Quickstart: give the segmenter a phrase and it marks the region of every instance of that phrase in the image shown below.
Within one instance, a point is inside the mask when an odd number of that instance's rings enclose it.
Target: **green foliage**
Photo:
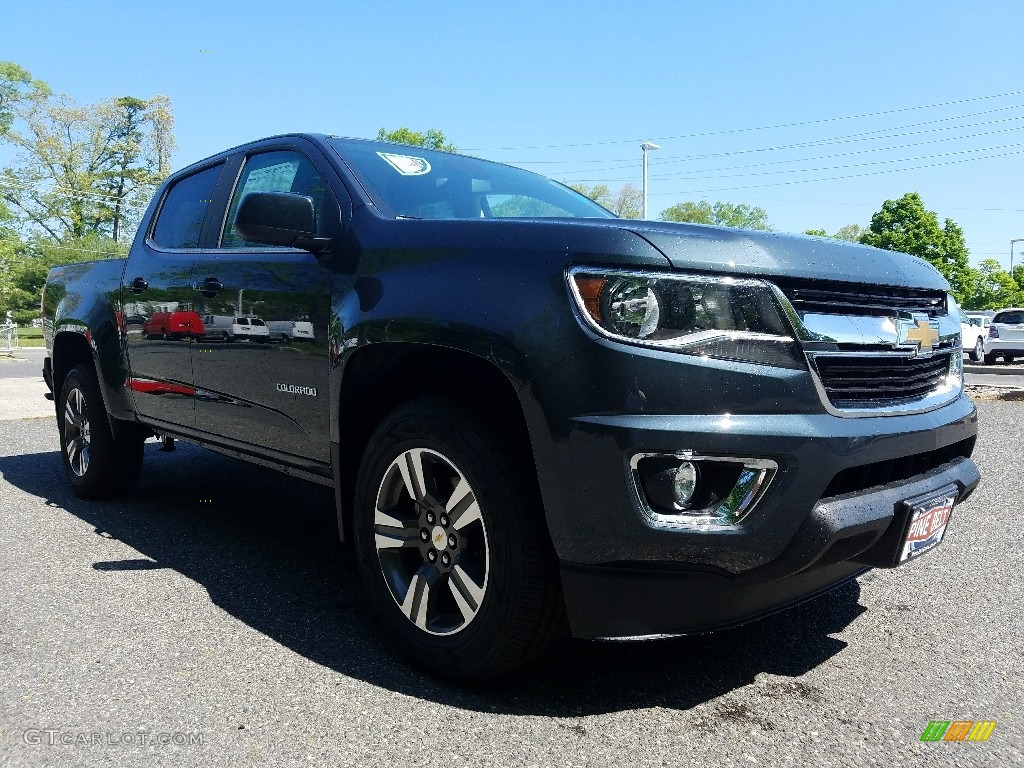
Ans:
[[[621,218],[630,219],[638,219],[642,217],[642,192],[634,185],[628,183],[622,186],[616,193],[612,193],[607,185],[601,184],[590,187],[582,183],[566,183],[566,185],[614,213]]]
[[[43,236],[56,243],[93,234],[109,236],[118,242],[138,220],[155,187],[168,175],[174,143],[173,122],[169,99],[160,95],[147,100],[132,97],[108,98],[94,105],[78,106],[67,96],[55,96],[45,84],[31,79],[27,72],[11,62],[0,62],[0,140],[19,151],[13,165],[0,172],[0,197],[6,210],[16,217],[18,229],[26,236]]]
[[[979,269],[975,271],[975,279],[972,292],[961,304],[967,309],[979,310],[984,309],[998,309],[1009,306],[1024,306],[1024,269],[1015,268],[1013,276],[1006,272],[996,259],[985,259],[979,265]]]
[[[849,224],[842,227],[835,233],[830,236],[825,229],[815,229],[805,230],[804,234],[821,237],[829,237],[836,239],[859,243],[861,237],[865,231],[863,227],[857,224]]]
[[[849,224],[840,228],[837,232],[832,235],[833,238],[838,239],[845,240],[856,243],[860,243],[862,235],[866,231],[864,227],[858,224]]]
[[[718,201],[712,205],[705,200],[699,202],[687,201],[672,206],[662,211],[659,217],[663,221],[697,223],[758,230],[771,230],[767,220],[767,213],[760,207]]]
[[[582,183],[574,183],[566,185],[605,208],[611,210],[613,202],[613,198],[608,185],[600,184],[590,187]]]
[[[7,61],[0,61],[0,136],[5,135],[11,127],[15,117],[15,105],[30,100],[44,98],[50,93],[48,86],[43,82],[32,78],[29,72],[13,62]]]
[[[40,237],[28,243],[6,239],[0,240],[0,312],[12,311],[16,322],[23,324],[39,316],[40,294],[50,267],[64,264],[110,258],[121,258],[127,254],[128,243],[115,243],[111,238],[93,233],[80,238],[54,244]]]
[[[862,243],[880,248],[911,254],[927,260],[949,281],[957,301],[964,305],[975,292],[977,272],[970,267],[969,254],[961,228],[948,218],[941,227],[935,213],[926,209],[921,197],[912,191],[899,199],[885,201],[881,210],[873,215],[869,229],[859,238]]]
[[[436,129],[429,129],[425,132],[419,132],[403,127],[389,131],[382,127],[378,130],[377,140],[386,141],[448,152],[458,152],[457,147],[447,141],[443,131]]]

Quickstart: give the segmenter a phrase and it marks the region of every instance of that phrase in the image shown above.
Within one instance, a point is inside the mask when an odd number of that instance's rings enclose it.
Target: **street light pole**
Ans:
[[[662,147],[652,142],[646,142],[642,144],[643,156],[643,182],[642,186],[643,202],[643,219],[648,219],[648,152],[654,150],[658,150]]]
[[[1014,243],[1019,242],[1024,242],[1024,238],[1017,239],[1011,239],[1010,244],[1010,251],[1009,272],[1012,277],[1013,270],[1013,249]]]

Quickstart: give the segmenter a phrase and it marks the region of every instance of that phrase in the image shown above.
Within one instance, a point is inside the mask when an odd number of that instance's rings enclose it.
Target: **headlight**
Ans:
[[[804,363],[770,285],[762,280],[573,268],[569,274],[570,289],[584,321],[602,335],[620,341],[693,355],[801,369]]]

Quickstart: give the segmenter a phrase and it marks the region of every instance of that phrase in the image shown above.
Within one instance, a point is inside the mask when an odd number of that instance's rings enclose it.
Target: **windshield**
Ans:
[[[378,207],[387,215],[405,218],[432,219],[584,217],[594,218],[615,218],[612,214],[584,196],[552,180],[534,173],[477,158],[384,142],[331,138],[329,142],[352,170]]]

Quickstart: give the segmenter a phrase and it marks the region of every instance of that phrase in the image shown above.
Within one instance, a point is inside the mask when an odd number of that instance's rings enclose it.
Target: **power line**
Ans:
[[[674,174],[652,177],[657,179],[680,178],[687,180],[702,180],[722,178],[732,178],[755,177],[771,175],[818,172],[879,165],[895,164],[984,152],[1024,147],[1024,142],[1006,145],[968,150],[964,150],[910,158],[901,158],[831,166],[758,172],[754,173],[724,174],[713,176],[696,176],[688,174]]]
[[[887,135],[875,135],[888,133],[892,130],[902,130],[902,128],[879,131],[869,131],[831,139],[820,139],[776,146],[765,146],[747,150],[681,157],[659,158],[657,165],[661,166],[678,163],[729,157],[736,155],[748,155],[767,152],[773,152],[833,144],[856,143],[860,141],[870,141],[907,136],[915,136],[943,131],[973,128],[1020,120],[1024,120],[1024,116],[1000,120],[993,120],[965,125],[951,126],[921,131],[909,131]],[[603,168],[591,168],[577,173],[591,173],[635,168],[636,161],[624,165],[610,166]],[[935,139],[929,141],[911,142],[904,147],[940,142],[945,139]],[[957,140],[987,134],[982,133],[951,137],[947,140]],[[876,150],[866,150],[858,152],[886,152],[898,147],[881,147]],[[903,127],[912,128],[944,121],[930,121]],[[801,160],[776,162],[802,162]],[[574,171],[567,171],[563,174],[572,174]]]
[[[843,180],[892,173],[927,169],[969,162],[974,162],[1024,154],[1024,150],[1019,151],[1002,153],[982,158],[966,158],[940,163],[936,163],[910,167],[868,172],[848,175],[815,179],[804,179],[776,182],[765,184],[698,190],[692,190],[669,192],[657,192],[649,194],[658,195],[702,194],[729,191],[737,191],[770,187]]]
[[[809,140],[792,144],[696,155],[658,155],[658,164],[662,165],[743,154],[822,146],[863,141],[886,139],[979,127],[1014,121],[1023,120],[1024,116],[1019,116],[959,125],[948,126],[919,131],[911,131],[907,129],[917,128],[1024,108],[1024,104],[1017,105],[888,128],[850,134],[830,138]],[[569,165],[577,163],[626,163],[609,169],[632,167],[635,163],[635,157],[601,160],[595,159],[573,160],[515,160],[510,162],[523,165]],[[903,133],[891,133],[894,131],[906,131]]]
[[[703,168],[698,172],[705,173],[715,173],[732,170],[741,170],[751,168],[759,168],[769,166],[807,162],[874,153],[888,152],[899,149],[907,149],[947,142],[950,139],[934,139],[927,141],[910,143],[885,147],[859,150],[832,154],[823,156],[808,157],[773,161],[743,165],[714,168],[709,169]],[[1022,127],[992,131],[981,132],[955,138],[959,140],[1020,131]],[[661,179],[674,178],[684,178],[690,176],[689,172],[679,172],[675,173],[655,175],[651,178]],[[781,172],[798,172],[802,169]]]
[[[147,208],[149,204],[133,203],[129,202],[127,197],[119,197],[115,195],[107,195],[100,193],[82,191],[59,186],[50,190],[38,189],[37,185],[27,184],[18,185],[0,182],[0,187],[17,190],[30,190],[37,191],[41,194],[55,194],[72,199],[83,199],[100,198],[94,201],[102,204],[111,205],[107,200],[119,201],[123,207],[133,208],[143,210]]]
[[[821,124],[874,117],[962,104],[1021,95],[1024,91],[1014,91],[1005,93],[931,104],[838,117],[825,118],[781,124],[678,135],[639,139],[628,139],[581,143],[525,146],[517,147],[465,148],[466,152],[495,151],[515,151],[525,149],[553,149],[611,145],[642,142],[647,140],[664,141],[744,133]]]
[[[0,238],[0,242],[13,243],[32,248],[45,249],[52,248],[70,251],[90,253],[96,253],[113,256],[120,258],[125,258],[127,254],[125,253],[107,251],[95,249],[86,249],[62,245],[54,243],[45,243],[39,244],[27,243],[21,240],[9,238]]]

